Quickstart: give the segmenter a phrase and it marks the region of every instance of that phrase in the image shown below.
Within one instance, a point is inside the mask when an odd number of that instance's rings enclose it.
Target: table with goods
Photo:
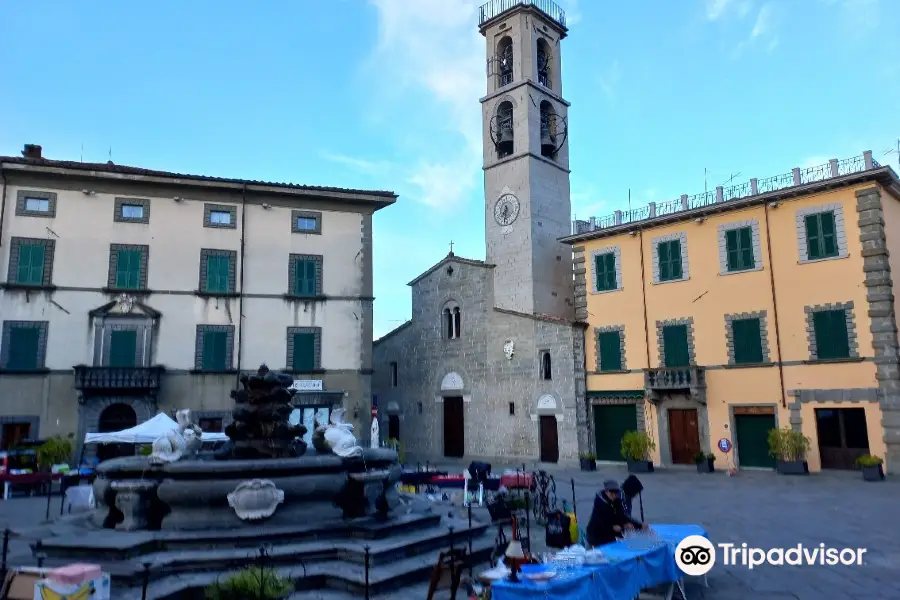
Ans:
[[[502,564],[481,575],[483,580],[491,580],[490,600],[630,600],[637,597],[642,590],[665,586],[667,600],[672,598],[677,587],[682,597],[686,598],[683,582],[685,575],[678,567],[675,560],[675,548],[686,537],[696,535],[708,537],[702,526],[689,524],[656,524],[646,531],[635,530],[626,532],[624,539],[589,550],[581,546],[573,546],[557,553],[529,557],[529,561],[521,565],[514,581],[510,580],[511,570]]]

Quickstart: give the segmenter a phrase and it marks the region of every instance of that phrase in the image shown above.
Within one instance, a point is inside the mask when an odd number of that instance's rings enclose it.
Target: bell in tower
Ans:
[[[540,140],[541,156],[553,159],[565,141],[567,136],[567,125],[564,118],[556,114],[551,103],[545,100],[540,103]]]
[[[491,136],[496,149],[498,158],[510,156],[514,151],[513,105],[508,101],[504,101],[498,105],[496,114],[491,121]]]

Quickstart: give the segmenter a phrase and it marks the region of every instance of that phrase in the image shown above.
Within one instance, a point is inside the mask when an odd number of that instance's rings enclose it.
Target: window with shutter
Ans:
[[[308,372],[317,369],[316,360],[315,343],[316,333],[295,333],[293,341],[293,362],[292,367],[294,372]]]
[[[205,287],[204,291],[213,294],[230,292],[230,257],[226,255],[216,254],[210,254],[206,256],[207,267]]]
[[[203,371],[225,371],[229,369],[228,360],[228,350],[227,346],[228,338],[228,333],[225,331],[205,331],[203,334],[203,349],[201,367]]]
[[[599,334],[600,372],[617,371],[621,371],[623,367],[622,363],[621,348],[621,340],[619,331],[613,331],[609,332],[604,332]]]
[[[20,327],[10,327],[8,341],[9,347],[6,368],[12,370],[30,370],[39,368],[40,359],[39,352],[40,329],[36,327]]]
[[[108,366],[113,367],[133,367],[137,366],[137,330],[114,330],[110,332],[109,345]]]
[[[663,327],[663,340],[665,367],[670,368],[686,367],[690,365],[690,357],[688,339],[688,332],[687,325],[672,325]]]
[[[657,249],[658,257],[659,282],[677,280],[682,278],[682,273],[681,240],[671,240],[664,242],[660,242]]]
[[[299,259],[295,262],[294,285],[294,295],[299,296],[315,296],[320,294],[317,288],[317,274],[318,262],[314,259]]]
[[[121,289],[139,289],[141,286],[141,272],[142,254],[141,250],[121,249],[116,250],[116,264],[115,287]]]
[[[755,268],[755,259],[753,251],[752,236],[752,227],[742,227],[742,228],[727,230],[726,235],[727,271],[733,272],[752,269]]]
[[[759,318],[734,320],[731,322],[732,334],[732,338],[734,349],[734,360],[735,364],[757,364],[763,362],[762,341],[761,322]]]
[[[850,358],[850,349],[845,310],[816,311],[813,315],[813,323],[816,342],[816,357],[822,360],[846,358]]]
[[[43,282],[45,259],[46,254],[44,245],[39,243],[20,243],[18,247],[18,260],[16,272],[16,283],[28,285],[41,285]]]
[[[836,236],[835,214],[831,211],[828,211],[805,216],[805,225],[807,245],[807,259],[814,260],[838,256],[839,253]]]
[[[595,287],[596,291],[609,291],[618,289],[617,275],[615,265],[615,252],[609,252],[595,256]]]

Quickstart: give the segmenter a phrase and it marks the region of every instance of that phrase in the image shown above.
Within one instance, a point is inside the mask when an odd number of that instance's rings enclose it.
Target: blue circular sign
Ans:
[[[718,447],[721,452],[728,453],[732,448],[732,444],[730,440],[726,438],[721,438],[718,442]]]

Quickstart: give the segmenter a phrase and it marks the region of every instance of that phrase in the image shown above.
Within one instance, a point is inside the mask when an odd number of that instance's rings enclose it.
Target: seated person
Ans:
[[[612,480],[604,481],[604,489],[596,496],[590,520],[586,529],[586,535],[589,546],[594,547],[614,542],[621,537],[624,530],[629,529],[648,529],[647,525],[631,517],[626,510],[622,501],[618,483]]]

